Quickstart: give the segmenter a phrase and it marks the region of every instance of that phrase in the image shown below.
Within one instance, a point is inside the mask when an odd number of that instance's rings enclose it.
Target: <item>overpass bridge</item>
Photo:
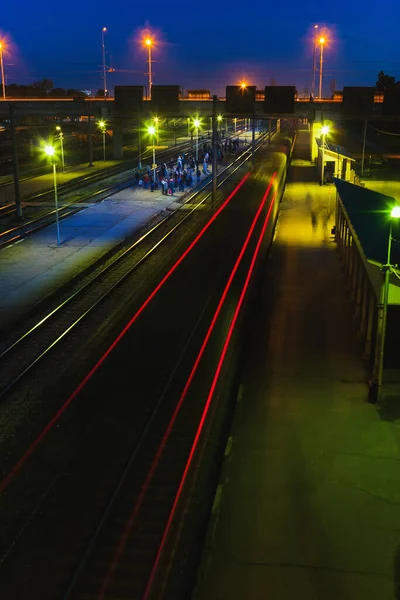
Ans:
[[[376,92],[374,88],[344,88],[343,93],[335,93],[333,98],[298,98],[294,86],[273,86],[261,91],[256,90],[254,85],[247,88],[253,92],[242,106],[237,102],[232,102],[229,92],[233,88],[240,90],[242,86],[227,86],[227,96],[216,98],[216,111],[225,117],[239,116],[258,119],[281,118],[307,119],[311,121],[346,119],[378,120],[400,118],[400,109],[396,106],[400,96],[400,90],[394,90],[394,94]],[[195,95],[182,97],[181,86],[154,86],[154,90],[158,92],[156,101],[143,98],[143,86],[117,86],[116,88],[132,89],[131,103],[127,98],[122,104],[118,101],[117,92],[115,98],[12,98],[0,99],[0,119],[8,119],[11,106],[17,115],[60,117],[91,116],[95,118],[106,118],[111,121],[117,118],[127,119],[137,117],[138,112],[142,118],[156,115],[173,118],[192,118],[195,114],[210,118],[213,114],[213,97],[205,98],[203,93],[198,99]],[[272,103],[267,101],[271,89],[275,90]],[[175,97],[171,98],[171,89]],[[235,112],[233,104],[237,107]]]
[[[225,118],[241,117],[255,120],[267,120],[271,129],[271,120],[280,118],[308,120],[311,125],[311,139],[314,139],[314,125],[318,126],[328,119],[334,121],[347,119],[367,121],[400,119],[400,89],[395,87],[382,93],[377,91],[372,87],[345,87],[342,93],[336,93],[331,99],[319,98],[299,99],[294,86],[266,86],[263,91],[257,90],[255,86],[226,86],[226,97],[219,98],[208,93],[194,94],[183,97],[181,85],[173,86],[153,86],[151,100],[144,96],[144,86],[115,86],[115,98],[14,98],[0,100],[0,119],[10,119],[12,127],[26,116],[37,116],[53,118],[76,118],[87,116],[89,123],[89,134],[91,120],[104,119],[113,131],[113,141],[114,155],[116,159],[122,158],[122,133],[124,128],[138,128],[140,122],[156,115],[165,118],[192,118],[198,115],[206,119],[220,114]]]

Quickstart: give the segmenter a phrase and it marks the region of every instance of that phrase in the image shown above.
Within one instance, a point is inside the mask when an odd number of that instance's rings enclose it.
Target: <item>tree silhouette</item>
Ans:
[[[381,70],[378,74],[378,79],[376,83],[376,89],[379,91],[383,91],[387,88],[392,86],[395,82],[395,77],[386,74],[382,71]]]

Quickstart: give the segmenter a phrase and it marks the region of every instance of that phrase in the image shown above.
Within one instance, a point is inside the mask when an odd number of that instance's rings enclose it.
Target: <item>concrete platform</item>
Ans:
[[[173,196],[165,196],[159,189],[153,192],[136,185],[118,192],[99,203],[87,205],[81,212],[60,221],[61,246],[57,247],[56,226],[51,225],[0,251],[0,330],[10,326],[44,298],[54,292],[72,278],[95,263],[113,248],[147,223],[168,209],[173,210],[180,206],[183,200],[195,190],[197,185],[182,192],[176,191]],[[249,140],[249,132],[237,136]],[[200,186],[207,177],[201,174]],[[213,168],[209,165],[209,178]]]
[[[400,412],[367,404],[367,389],[364,366],[359,358],[352,318],[330,229],[334,214],[330,188],[322,188],[310,179],[311,166],[295,162],[283,201],[277,233],[254,317],[254,337],[249,347],[234,421],[213,509],[193,600],[362,600],[386,600],[400,598],[400,479],[399,474]],[[300,132],[296,149],[296,157],[307,147],[306,133]]]
[[[19,318],[29,309],[103,256],[113,248],[162,212],[176,199],[191,192],[187,189],[185,193],[177,192],[174,197],[165,196],[159,191],[152,192],[139,187],[131,187],[117,193],[100,203],[91,205],[78,213],[60,221],[61,246],[57,246],[56,228],[55,224],[45,228],[15,244],[0,250],[0,329]]]

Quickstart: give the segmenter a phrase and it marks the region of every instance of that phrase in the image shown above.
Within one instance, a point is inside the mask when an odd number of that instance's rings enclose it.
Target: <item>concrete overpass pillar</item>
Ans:
[[[113,127],[113,159],[118,160],[123,158],[123,147],[122,132],[123,128],[122,127],[122,123],[120,119],[115,119]]]
[[[276,122],[276,129],[277,133],[280,133],[281,129],[281,121],[279,117]]]

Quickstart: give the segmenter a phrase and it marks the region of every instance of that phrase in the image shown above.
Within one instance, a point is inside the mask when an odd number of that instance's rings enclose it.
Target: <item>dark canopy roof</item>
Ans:
[[[387,257],[388,240],[390,225],[390,213],[393,206],[397,203],[395,199],[380,193],[347,182],[340,179],[334,178],[335,185],[354,229],[359,239],[367,258],[380,263],[386,263]],[[393,224],[392,235],[394,239],[391,255],[391,264],[400,264],[400,219],[394,219]]]

